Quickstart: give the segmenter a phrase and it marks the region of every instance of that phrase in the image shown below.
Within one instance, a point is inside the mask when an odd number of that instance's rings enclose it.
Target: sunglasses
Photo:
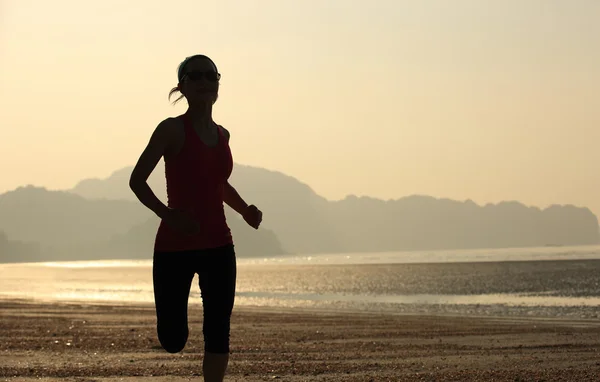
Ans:
[[[217,72],[213,71],[191,71],[186,73],[183,77],[184,78],[188,78],[193,81],[196,81],[200,80],[204,78],[211,82],[216,82],[220,80],[221,76],[221,74]]]

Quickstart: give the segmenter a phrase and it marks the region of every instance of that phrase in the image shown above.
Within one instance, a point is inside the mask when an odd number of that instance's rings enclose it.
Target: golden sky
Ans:
[[[489,0],[401,0],[302,0],[137,1],[95,0],[0,0],[0,193],[28,184],[66,190],[85,177],[107,177],[115,170],[134,164],[155,126],[164,118],[185,112],[185,102],[173,107],[167,100],[168,91],[175,85],[177,64],[189,54],[204,53],[213,58],[223,76],[219,100],[215,106],[215,120],[230,129],[235,162],[281,171],[297,178],[328,199],[340,199],[351,193],[389,199],[418,193],[481,203],[515,200],[541,207],[554,203],[587,206],[600,216],[600,0]]]

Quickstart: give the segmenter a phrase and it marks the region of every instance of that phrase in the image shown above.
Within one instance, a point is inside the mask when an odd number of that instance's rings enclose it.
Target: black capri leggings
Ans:
[[[203,307],[203,324],[204,348],[206,352],[219,353],[229,353],[230,319],[234,303],[236,280],[236,258],[233,244],[227,246],[206,250],[171,252],[155,252],[153,260],[153,275],[154,291],[157,320],[157,331],[159,340],[162,346],[167,352],[174,353],[181,351],[184,347],[188,338],[188,322],[187,318],[188,300],[191,285],[194,275],[198,274]]]

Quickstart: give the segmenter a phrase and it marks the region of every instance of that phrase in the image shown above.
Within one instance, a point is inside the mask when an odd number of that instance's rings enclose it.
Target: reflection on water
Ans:
[[[566,260],[600,259],[600,246],[575,246],[573,247],[543,247],[492,249],[448,250],[428,251],[405,251],[399,252],[357,253],[303,255],[292,255],[263,258],[243,258],[237,260],[239,265],[286,265],[361,264],[397,264],[422,263],[490,262],[521,261]],[[75,261],[38,263],[48,267],[72,268],[111,267],[146,267],[151,266],[151,260],[104,260],[102,261]]]
[[[485,249],[451,250],[365,253],[320,254],[316,255],[295,256],[291,255],[268,258],[246,259],[240,261],[245,264],[294,264],[298,265],[305,264],[382,264],[415,263],[441,263],[474,262],[523,261],[558,260],[593,259],[600,259],[600,246],[576,246],[572,247],[542,247],[520,248]]]
[[[596,317],[600,299],[600,247],[578,247],[574,248],[547,248],[463,251],[415,252],[376,254],[352,254],[309,256],[292,256],[267,259],[239,259],[236,302],[237,306],[310,307],[371,311],[447,313],[470,314],[525,314],[530,315]],[[153,303],[151,260],[136,261],[57,262],[33,264],[0,264],[0,298],[30,298],[49,301],[83,301],[127,303],[134,302]],[[201,304],[196,277],[191,293],[190,304]]]
[[[434,295],[426,294],[404,295],[364,295],[320,294],[295,294],[273,293],[239,292],[238,296],[245,298],[256,299],[301,300],[324,301],[356,302],[365,303],[410,304],[445,304],[468,305],[488,305],[493,304],[515,306],[527,306],[531,307],[538,306],[600,306],[600,297],[583,297],[577,298],[563,297],[532,296],[509,294],[463,295]]]
[[[147,260],[106,260],[104,261],[76,261],[54,262],[50,262],[36,263],[36,265],[40,265],[46,267],[71,268],[123,268],[142,267],[146,267],[151,266],[151,261]]]

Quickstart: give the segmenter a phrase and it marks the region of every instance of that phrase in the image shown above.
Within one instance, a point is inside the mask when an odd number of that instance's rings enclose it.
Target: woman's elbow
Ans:
[[[136,176],[136,174],[132,174],[130,177],[129,182],[129,186],[132,191],[135,192],[146,183],[146,179],[141,178],[140,176]]]

